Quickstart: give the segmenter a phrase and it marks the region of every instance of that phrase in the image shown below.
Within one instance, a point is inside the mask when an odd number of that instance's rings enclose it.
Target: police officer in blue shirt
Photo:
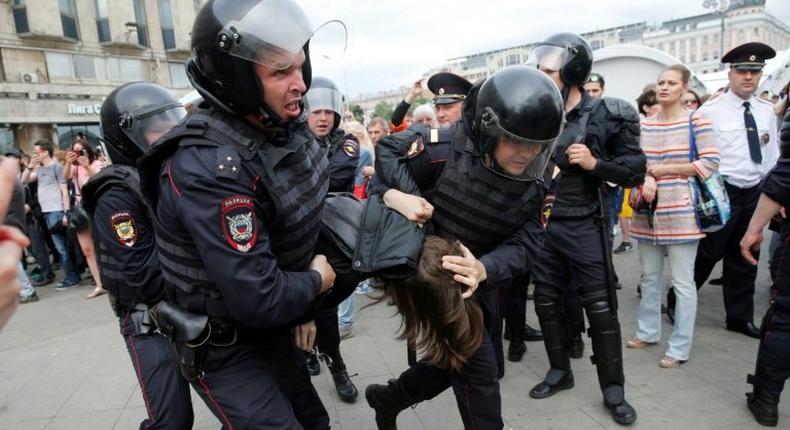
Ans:
[[[342,106],[342,96],[335,83],[326,77],[316,76],[312,81],[310,89],[305,96],[305,105],[308,126],[326,153],[328,159],[329,185],[329,192],[349,192],[353,190],[355,175],[359,159],[359,144],[356,138],[340,129]],[[345,402],[354,402],[358,395],[358,390],[349,377],[344,361],[340,353],[340,338],[337,313],[337,306],[322,309],[316,312],[315,319],[317,332],[316,337],[316,347],[328,364],[338,396]],[[316,352],[308,352],[307,357],[307,366],[311,375],[318,375],[321,369]]]
[[[193,414],[188,383],[179,372],[178,358],[168,340],[154,332],[148,309],[164,297],[162,274],[149,210],[142,198],[137,170],[135,164],[152,143],[176,124],[186,115],[186,111],[166,89],[153,84],[138,82],[123,85],[110,93],[102,104],[101,115],[102,132],[112,163],[92,177],[82,188],[83,206],[89,215],[102,283],[109,293],[112,307],[119,320],[123,336],[144,397],[148,417],[141,422],[140,429],[183,429],[192,427]]]
[[[309,429],[329,428],[329,418],[311,382],[298,348],[311,351],[316,330],[308,317],[320,294],[329,290],[336,276],[323,255],[314,255],[328,183],[326,156],[305,124],[302,98],[311,84],[309,42],[314,31],[302,9],[293,0],[210,0],[198,11],[192,31],[192,56],[186,65],[189,79],[205,101],[149,151],[140,167],[144,193],[155,208],[155,227],[168,300],[154,311],[158,328],[172,338],[180,354],[182,371],[224,428]]]

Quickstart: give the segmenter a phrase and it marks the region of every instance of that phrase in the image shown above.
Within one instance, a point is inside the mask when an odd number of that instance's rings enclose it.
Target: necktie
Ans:
[[[746,129],[751,159],[756,163],[761,163],[762,157],[757,127],[755,120],[750,109],[750,102],[747,101],[743,103],[744,109],[744,121]]]

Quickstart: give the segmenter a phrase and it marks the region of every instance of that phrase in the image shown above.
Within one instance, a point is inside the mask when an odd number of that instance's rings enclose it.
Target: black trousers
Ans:
[[[755,374],[757,380],[755,384],[761,388],[778,397],[783,390],[785,381],[790,377],[790,236],[783,238],[782,243],[772,257],[771,272],[773,283],[771,290],[771,296],[772,304],[764,316],[761,331],[761,337],[756,366]]]
[[[484,332],[483,340],[480,346],[460,372],[440,368],[430,365],[423,361],[419,361],[401,374],[399,379],[405,390],[411,397],[419,401],[432,399],[448,388],[452,386],[456,399],[457,405],[466,429],[500,429],[504,426],[501,416],[501,402],[497,372],[492,344],[488,335]]]
[[[700,241],[695,262],[695,282],[698,290],[702,287],[708,279],[716,263],[723,258],[723,294],[727,320],[749,323],[753,321],[754,307],[753,299],[757,274],[757,266],[753,266],[743,259],[740,252],[740,242],[744,235],[757,204],[760,194],[759,187],[744,189],[726,184],[731,206],[731,218],[721,230],[709,234]],[[674,308],[675,304],[674,290],[670,289],[667,298],[668,308]],[[759,260],[759,252],[755,255]]]
[[[504,298],[503,314],[505,322],[505,326],[510,335],[511,341],[518,340],[523,340],[523,332],[526,322],[527,300],[527,293],[528,287],[531,281],[531,274],[515,279],[509,287],[505,289]]]
[[[610,275],[609,259],[605,252],[608,247],[608,238],[606,244],[602,243],[603,237],[601,222],[591,217],[585,218],[552,218],[548,225],[544,243],[532,272],[535,285],[535,295],[542,295],[552,298],[561,298],[567,302],[566,309],[571,313],[567,317],[583,320],[581,306],[600,301],[609,301]],[[568,295],[569,291],[578,294],[578,298]]]
[[[340,352],[340,339],[338,323],[337,307],[326,309],[322,309],[316,312],[315,321],[317,331],[315,345],[319,352],[327,355],[334,360],[341,359]]]
[[[138,335],[128,312],[120,321],[121,333],[124,338],[142,393],[148,417],[140,423],[139,429],[187,429],[192,427],[193,421],[193,412],[190,394],[189,385],[182,376],[179,369],[179,359],[172,344],[165,338],[157,334]]]
[[[26,223],[28,235],[31,241],[31,249],[40,269],[41,273],[45,280],[50,279],[54,279],[55,276],[50,263],[50,254],[41,225],[36,221]]]
[[[206,352],[205,377],[191,384],[212,412],[226,429],[329,429],[329,417],[310,380],[301,355],[297,350],[288,331],[265,338],[242,336],[236,344],[228,347],[208,346]]]

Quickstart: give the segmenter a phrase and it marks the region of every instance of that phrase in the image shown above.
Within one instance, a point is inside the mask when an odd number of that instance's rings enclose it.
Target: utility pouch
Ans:
[[[201,379],[204,375],[203,370],[205,362],[205,345],[211,335],[211,330],[208,316],[194,313],[177,307],[165,301],[162,301],[150,309],[149,313],[160,333],[174,343],[177,352],[180,358],[180,370],[183,376],[189,381],[195,381]]]
[[[143,303],[137,303],[134,307],[130,314],[130,317],[134,325],[134,329],[137,336],[148,335],[152,333],[155,329],[153,321],[147,305]]]

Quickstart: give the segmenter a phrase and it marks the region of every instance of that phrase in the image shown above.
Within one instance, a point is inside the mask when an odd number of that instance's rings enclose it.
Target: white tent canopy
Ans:
[[[605,96],[615,97],[623,99],[636,106],[635,99],[640,95],[646,84],[655,83],[658,76],[663,69],[672,64],[682,64],[678,59],[656,49],[641,45],[623,44],[604,48],[594,51],[593,72],[601,74],[605,80]],[[692,72],[690,87],[701,94],[708,92],[699,77]]]

